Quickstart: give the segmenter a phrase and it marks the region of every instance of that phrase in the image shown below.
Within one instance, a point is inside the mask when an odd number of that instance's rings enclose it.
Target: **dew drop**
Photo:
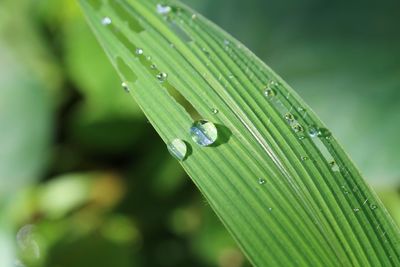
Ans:
[[[179,139],[175,139],[171,141],[167,146],[169,153],[175,158],[180,161],[182,161],[186,158],[188,150],[186,143],[183,140]]]
[[[264,95],[269,98],[275,96],[276,94],[276,92],[272,89],[268,87],[264,90]]]
[[[230,46],[230,41],[228,40],[224,40],[224,45],[228,46],[229,44]]]
[[[295,118],[294,118],[293,114],[289,113],[286,113],[284,116],[285,120],[289,122],[293,122]]]
[[[103,17],[101,21],[102,25],[106,26],[111,24],[112,22],[111,18],[109,17]]]
[[[150,67],[150,69],[154,70],[157,69],[156,65],[155,64],[151,64]]]
[[[158,13],[162,15],[166,15],[170,13],[172,9],[171,8],[171,7],[167,5],[157,4],[156,8],[157,12]]]
[[[264,185],[266,182],[266,180],[262,178],[260,178],[259,177],[258,182],[260,185]]]
[[[137,48],[135,52],[137,56],[138,55],[143,55],[144,52],[143,49],[139,48]]]
[[[214,108],[212,110],[213,115],[214,114],[218,114],[219,112],[219,110]]]
[[[192,140],[196,143],[201,146],[209,146],[216,142],[216,141],[218,137],[218,132],[216,126],[211,122],[205,120],[201,120],[195,122],[190,129],[190,133]]]
[[[308,132],[309,136],[313,138],[317,137],[320,133],[320,132],[317,128],[313,127],[311,127]]]
[[[269,210],[270,211],[272,211],[274,209],[270,207]]]
[[[122,87],[125,91],[125,92],[129,93],[130,91],[130,89],[127,83],[126,82],[122,82],[121,87],[122,85]]]
[[[303,161],[307,161],[309,158],[306,156],[302,156],[301,159]]]
[[[353,208],[354,212],[359,212],[361,210],[358,208],[354,208],[354,210]]]
[[[371,210],[373,210],[377,209],[377,205],[373,204],[371,204],[370,207]]]
[[[294,124],[292,127],[293,129],[296,133],[301,132],[303,131],[303,127],[298,123]]]
[[[156,75],[158,76],[156,76],[159,81],[162,82],[166,81],[168,77],[168,74],[163,72],[160,73]]]
[[[193,20],[197,19],[197,15],[196,14],[192,14],[192,18],[191,16],[192,20]]]

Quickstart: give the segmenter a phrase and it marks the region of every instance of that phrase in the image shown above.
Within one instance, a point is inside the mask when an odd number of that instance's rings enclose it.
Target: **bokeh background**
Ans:
[[[134,101],[124,94],[118,78],[85,22],[75,0],[0,0],[0,266],[98,267],[167,266],[241,267],[250,266],[203,198],[175,160],[170,157],[165,147]],[[289,82],[318,113],[345,147],[369,182],[379,194],[396,221],[400,223],[400,3],[396,0],[333,1],[311,0],[185,0],[187,4],[198,10],[243,42]]]

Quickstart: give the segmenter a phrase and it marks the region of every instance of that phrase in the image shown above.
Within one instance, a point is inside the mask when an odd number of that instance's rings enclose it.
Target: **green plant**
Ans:
[[[250,260],[256,266],[398,266],[400,262],[400,237],[398,229],[377,197],[365,183],[357,169],[325,126],[293,90],[278,76],[240,43],[198,14],[176,1],[166,4],[151,0],[80,0],[92,28],[122,79],[122,87],[136,100],[171,152],[181,163]]]

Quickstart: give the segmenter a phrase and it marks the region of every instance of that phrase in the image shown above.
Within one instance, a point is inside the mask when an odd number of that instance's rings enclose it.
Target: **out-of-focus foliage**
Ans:
[[[243,256],[179,166],[167,153],[166,149],[133,101],[123,95],[118,78],[85,22],[76,1],[67,0],[2,0],[0,7],[0,263],[10,266],[68,266],[247,266]],[[366,176],[375,187],[395,219],[400,223],[399,170],[400,63],[399,2],[394,0],[374,1],[292,1],[186,0],[191,5],[240,39],[292,84],[325,121],[339,138]],[[331,117],[333,107],[338,113]]]

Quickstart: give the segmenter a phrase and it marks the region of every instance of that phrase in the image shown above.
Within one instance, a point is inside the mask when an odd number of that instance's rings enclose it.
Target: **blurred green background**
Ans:
[[[75,0],[0,0],[0,261],[2,266],[88,267],[175,266],[240,267],[249,265],[208,205],[175,160],[170,157],[164,145],[134,102],[121,89],[119,80],[85,22]],[[318,113],[341,142],[384,202],[396,221],[400,224],[400,27],[400,2],[395,0],[372,1],[260,0],[185,0],[187,4],[195,8],[238,38],[288,81]]]

